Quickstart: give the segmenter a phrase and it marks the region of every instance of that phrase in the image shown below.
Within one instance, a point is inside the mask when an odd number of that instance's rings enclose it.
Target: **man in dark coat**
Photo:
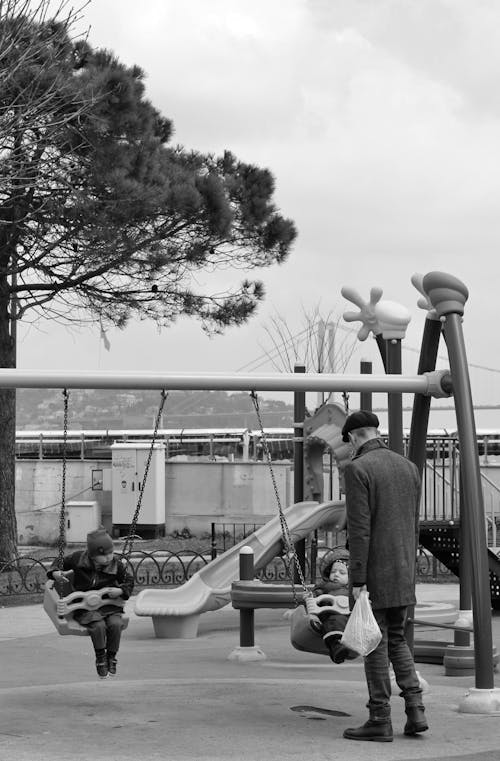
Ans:
[[[422,702],[422,692],[412,655],[404,635],[408,607],[415,604],[415,580],[421,482],[417,467],[406,458],[390,450],[379,436],[377,415],[361,410],[348,416],[342,432],[344,441],[352,443],[354,458],[345,466],[344,477],[350,558],[350,576],[353,599],[357,599],[362,590],[368,590],[374,614],[382,634],[382,640],[375,650],[366,657],[364,664],[369,697],[369,719],[363,726],[345,730],[344,738],[387,742],[393,740],[390,703],[391,687],[389,664],[393,665],[396,681],[404,698],[407,717],[404,733],[410,736],[428,729]]]

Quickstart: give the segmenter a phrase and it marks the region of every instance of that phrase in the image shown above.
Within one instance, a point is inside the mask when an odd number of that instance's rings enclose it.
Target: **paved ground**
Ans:
[[[196,640],[155,640],[151,620],[135,616],[130,605],[130,625],[123,637],[118,676],[99,681],[95,674],[90,641],[87,637],[58,636],[40,606],[0,609],[1,704],[0,717],[0,761],[79,761],[83,759],[169,761],[244,759],[251,761],[274,761],[284,759],[343,761],[410,761],[420,759],[456,759],[462,761],[498,761],[500,757],[500,717],[457,713],[457,706],[469,687],[474,687],[474,677],[445,677],[442,665],[419,664],[418,669],[429,685],[426,702],[431,729],[424,735],[406,739],[402,733],[404,718],[402,702],[396,695],[393,699],[393,720],[396,736],[393,744],[358,743],[342,739],[343,729],[362,723],[366,717],[366,691],[362,662],[334,666],[326,657],[298,652],[289,645],[288,626],[282,611],[256,610],[256,642],[266,654],[268,660],[243,664],[229,661],[228,656],[239,643],[239,613],[228,608],[201,617],[200,634]],[[418,600],[457,602],[457,585],[418,585]],[[494,617],[494,642],[500,651],[500,615]],[[451,635],[434,630],[419,637],[446,639]],[[500,688],[500,674],[495,674],[495,686]]]

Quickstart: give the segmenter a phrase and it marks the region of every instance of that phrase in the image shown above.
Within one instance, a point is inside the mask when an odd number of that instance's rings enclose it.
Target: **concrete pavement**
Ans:
[[[361,660],[334,667],[327,657],[298,652],[289,644],[289,625],[279,610],[256,610],[256,642],[267,655],[267,660],[242,664],[227,660],[230,653],[239,643],[239,614],[229,607],[202,616],[197,640],[159,640],[154,637],[151,619],[136,617],[129,603],[130,624],[123,637],[117,677],[99,681],[95,673],[90,638],[58,635],[40,605],[0,609],[0,655],[2,667],[0,685],[0,761],[79,761],[84,759],[170,761],[245,759],[256,761],[295,759],[338,761],[444,759],[467,761],[496,761],[500,756],[500,717],[460,714],[456,707],[469,687],[474,687],[474,677],[446,677],[441,665],[418,664],[419,671],[430,687],[425,699],[431,730],[411,739],[403,736],[404,713],[401,698],[393,696],[393,722],[396,735],[393,743],[362,743],[343,740],[342,733],[347,726],[356,726],[366,720],[366,688]],[[458,603],[458,585],[418,585],[418,601]],[[452,633],[433,630],[416,636],[452,640]],[[500,615],[494,617],[494,643],[500,651]],[[500,688],[500,675],[495,675],[495,686]]]

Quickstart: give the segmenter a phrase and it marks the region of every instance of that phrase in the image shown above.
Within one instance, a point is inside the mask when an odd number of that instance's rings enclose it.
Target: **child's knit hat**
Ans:
[[[109,553],[114,551],[114,546],[111,538],[104,528],[102,527],[87,534],[87,550],[90,557],[93,557],[101,555],[106,555]]]
[[[329,577],[333,564],[337,562],[341,562],[346,565],[347,568],[349,568],[349,550],[342,548],[335,548],[327,554],[328,563],[322,568],[321,575],[325,581],[329,581]]]

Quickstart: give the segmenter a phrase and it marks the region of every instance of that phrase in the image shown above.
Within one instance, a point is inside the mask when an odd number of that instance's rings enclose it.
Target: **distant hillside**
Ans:
[[[153,391],[138,391],[84,390],[75,389],[69,391],[69,404],[68,425],[69,429],[141,429],[153,427],[160,400],[160,393]],[[232,393],[220,391],[171,391],[166,401],[161,428],[258,428],[258,423],[250,395],[244,392]],[[63,424],[63,393],[57,390],[21,389],[17,393],[17,429],[40,430],[62,429]],[[260,400],[264,427],[293,427],[293,406],[277,400]]]

